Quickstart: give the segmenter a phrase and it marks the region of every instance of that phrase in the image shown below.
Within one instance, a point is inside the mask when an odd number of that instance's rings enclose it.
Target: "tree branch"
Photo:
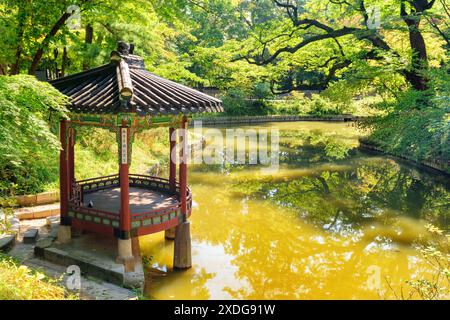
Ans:
[[[286,0],[288,1],[285,3],[282,2],[277,0],[273,0],[276,5],[280,7],[285,8],[288,15],[294,25],[298,22],[298,8],[290,3],[290,0]]]
[[[65,11],[64,12],[52,27],[50,31],[46,35],[43,40],[40,44],[34,56],[33,57],[32,62],[29,68],[28,72],[30,75],[34,75],[41,59],[44,53],[44,51],[48,46],[53,37],[57,34],[59,30],[63,27],[67,20],[72,14]],[[83,0],[80,4],[85,4],[94,0]],[[83,10],[83,8],[80,9]]]
[[[425,18],[430,25],[439,33],[446,42],[447,43],[447,47],[450,48],[450,37],[445,34],[433,20],[426,16],[425,17]]]
[[[63,26],[67,20],[71,15],[71,13],[64,12],[61,16],[53,26],[48,34],[47,34],[37,50],[32,60],[32,62],[28,72],[30,75],[34,75],[36,71],[38,65],[41,59],[44,52],[44,49],[47,47],[51,40]]]
[[[268,64],[272,62],[282,53],[291,53],[291,54],[296,52],[300,49],[311,43],[322,40],[327,39],[332,39],[343,36],[352,34],[360,29],[355,28],[351,28],[345,27],[341,29],[334,30],[324,34],[315,35],[308,38],[304,39],[296,45],[292,47],[288,46],[281,48],[277,50],[269,57],[265,59],[261,56],[259,57],[260,59],[256,58],[252,59],[252,58],[248,56],[242,57],[252,64],[260,65],[264,65]]]

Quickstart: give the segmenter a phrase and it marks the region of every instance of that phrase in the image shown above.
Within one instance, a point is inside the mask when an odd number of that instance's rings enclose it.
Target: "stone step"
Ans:
[[[50,216],[46,218],[46,225],[50,227],[52,227],[52,225],[58,225],[60,221],[60,216],[58,215],[53,215],[55,216]]]
[[[38,194],[17,196],[15,198],[16,201],[19,206],[33,206],[38,205],[49,204],[54,203],[59,201],[59,193],[58,191],[55,191],[51,192],[43,192]]]
[[[31,228],[33,229],[29,229],[24,233],[23,238],[23,242],[27,244],[32,244],[36,242],[38,235],[38,229],[36,228]]]
[[[51,216],[59,215],[60,211],[60,205],[59,203],[55,203],[53,204],[42,205],[31,207],[27,207],[19,208],[15,210],[15,214],[19,220],[36,219],[45,218]]]
[[[42,259],[60,265],[67,266],[75,265],[79,267],[82,276],[89,276],[111,283],[128,288],[138,288],[143,286],[144,282],[144,276],[143,267],[140,259],[136,263],[134,272],[125,272],[124,265],[116,261],[115,256],[115,252],[117,249],[117,242],[114,238],[101,236],[97,234],[90,233],[77,237],[72,238],[69,243],[63,244],[57,242],[55,236],[51,236],[40,238],[34,247],[34,252],[36,256]]]
[[[14,234],[0,234],[0,252],[7,252],[14,246],[16,239],[16,235]]]

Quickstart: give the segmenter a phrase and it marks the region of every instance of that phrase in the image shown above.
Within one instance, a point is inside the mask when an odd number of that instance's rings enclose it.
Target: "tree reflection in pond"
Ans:
[[[375,221],[389,225],[397,216],[407,216],[418,219],[423,219],[442,227],[447,226],[450,212],[450,194],[447,188],[414,169],[401,166],[393,161],[388,161],[381,159],[373,158],[360,161],[355,168],[341,171],[324,171],[308,176],[282,181],[267,179],[263,181],[245,181],[236,185],[236,189],[252,196],[273,200],[278,205],[295,209],[301,217],[305,217],[329,230],[341,233],[355,231],[365,224]]]
[[[415,241],[426,241],[428,235],[423,226],[429,221],[445,229],[448,225],[450,199],[448,181],[382,156],[365,154],[353,149],[357,144],[355,129],[343,124],[317,123],[284,123],[266,125],[279,127],[282,134],[280,151],[282,155],[280,170],[269,176],[263,175],[257,166],[228,165],[218,166],[190,166],[189,182],[196,203],[192,217],[191,231],[193,242],[193,268],[185,272],[171,272],[173,247],[172,242],[164,241],[162,234],[146,236],[141,241],[143,253],[153,256],[157,267],[167,268],[169,272],[154,276],[147,290],[151,297],[161,299],[235,298],[262,299],[315,299],[319,298],[352,299],[393,298],[386,279],[395,290],[405,285],[404,280],[420,276],[429,276],[429,269],[414,246]],[[308,139],[307,131],[313,131],[314,139]],[[331,140],[334,146],[327,149],[325,144]],[[319,127],[327,137],[320,137]],[[339,141],[344,141],[344,146],[336,147]],[[370,281],[374,275],[376,281]]]

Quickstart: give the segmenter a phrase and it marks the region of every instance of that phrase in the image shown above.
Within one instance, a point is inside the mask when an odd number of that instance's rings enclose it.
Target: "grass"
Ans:
[[[66,290],[58,283],[58,280],[50,279],[42,273],[31,269],[26,266],[20,265],[11,258],[4,255],[0,255],[0,300],[48,300],[75,299],[74,295],[68,294]]]

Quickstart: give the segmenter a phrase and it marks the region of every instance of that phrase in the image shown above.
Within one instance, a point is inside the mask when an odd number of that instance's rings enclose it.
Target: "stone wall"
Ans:
[[[16,196],[15,199],[18,205],[21,206],[33,206],[46,204],[50,204],[59,201],[59,194],[58,190],[53,192],[45,192],[37,194],[31,195]]]
[[[220,116],[216,117],[207,117],[195,118],[190,121],[190,126],[193,126],[195,121],[202,121],[202,125],[235,124],[249,124],[269,122],[282,122],[305,121],[340,121],[344,122],[349,121],[356,121],[361,119],[364,117],[360,117],[351,115],[335,115],[318,117],[314,116],[285,115],[268,115],[266,116],[252,116],[230,117],[224,117]]]
[[[413,163],[417,165],[419,165],[436,170],[437,170],[445,174],[450,176],[450,173],[446,170],[450,170],[450,169],[449,165],[445,166],[445,164],[438,161],[418,161],[410,157],[403,155],[396,155],[385,151],[379,147],[360,140],[360,144],[359,148],[363,150],[366,150],[378,152],[402,159]]]

